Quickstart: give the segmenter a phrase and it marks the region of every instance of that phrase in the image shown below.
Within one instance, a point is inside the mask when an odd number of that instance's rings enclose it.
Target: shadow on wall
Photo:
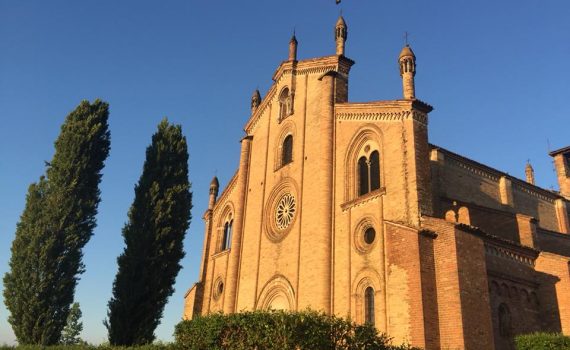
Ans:
[[[561,321],[559,315],[559,310],[555,288],[555,284],[560,280],[556,276],[536,272],[536,284],[516,282],[507,278],[489,277],[491,315],[496,350],[515,350],[514,337],[519,334],[526,334],[539,331],[561,333]]]

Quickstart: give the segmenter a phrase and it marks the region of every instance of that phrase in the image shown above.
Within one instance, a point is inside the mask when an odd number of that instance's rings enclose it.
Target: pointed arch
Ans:
[[[215,252],[220,252],[231,248],[231,244],[233,229],[234,208],[232,203],[228,202],[224,207],[216,222],[217,222],[216,228],[216,232],[212,232],[217,236],[216,243],[216,247]]]
[[[295,296],[295,292],[290,282],[284,275],[276,274],[264,285],[256,301],[255,309],[259,310],[282,309],[292,311],[296,311]]]
[[[345,201],[349,201],[354,199],[364,193],[364,183],[360,181],[364,175],[364,161],[360,159],[364,156],[367,163],[368,182],[366,194],[371,191],[370,186],[372,183],[376,186],[375,190],[384,186],[383,179],[383,172],[384,170],[382,153],[383,147],[383,135],[380,129],[376,126],[372,124],[366,124],[356,132],[354,136],[349,143],[345,157]],[[372,172],[370,171],[371,157],[374,152],[377,152],[372,160],[375,167]],[[372,174],[375,178],[371,179]]]

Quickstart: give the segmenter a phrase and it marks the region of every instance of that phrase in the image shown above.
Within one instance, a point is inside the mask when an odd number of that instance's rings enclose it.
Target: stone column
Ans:
[[[241,151],[237,182],[235,190],[236,192],[236,210],[234,218],[234,231],[232,239],[228,265],[226,285],[227,287],[224,298],[224,313],[232,313],[236,311],[235,306],[237,302],[237,286],[239,279],[239,272],[241,248],[243,234],[245,202],[247,190],[249,170],[251,144],[253,136],[245,136],[241,142]]]

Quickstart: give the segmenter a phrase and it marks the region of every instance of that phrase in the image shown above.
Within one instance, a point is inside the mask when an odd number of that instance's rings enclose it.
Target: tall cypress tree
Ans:
[[[183,240],[190,223],[191,195],[188,177],[188,157],[186,140],[179,125],[171,126],[165,118],[158,126],[158,131],[153,135],[151,144],[146,151],[146,158],[141,176],[135,188],[135,198],[128,214],[128,221],[122,232],[126,246],[118,261],[119,268],[113,286],[113,295],[108,305],[108,320],[103,321],[108,330],[110,343],[114,345],[137,345],[150,343],[155,339],[154,332],[159,323],[169,296],[174,292],[173,284],[180,269],[180,260],[184,257]]]
[[[92,105],[87,101],[81,102],[79,106],[67,116],[55,145],[55,152],[51,162],[47,164],[46,177],[42,176],[39,181],[29,187],[25,208],[18,224],[11,251],[10,270],[4,277],[4,301],[10,313],[9,321],[20,344],[31,344],[52,345],[58,343],[74,297],[76,283],[84,268],[82,261],[82,249],[91,237],[96,224],[95,218],[100,200],[99,184],[101,180],[101,171],[110,149],[110,134],[108,128],[108,104],[97,99]]]

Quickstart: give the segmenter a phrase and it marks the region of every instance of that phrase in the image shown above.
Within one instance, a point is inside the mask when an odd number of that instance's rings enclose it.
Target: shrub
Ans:
[[[519,335],[515,337],[516,350],[570,350],[570,337],[561,334],[551,333],[533,333],[531,334]]]
[[[380,334],[375,328],[369,325],[357,325],[347,320],[313,311],[294,312],[274,311],[256,311],[224,315],[219,313],[197,318],[189,321],[182,321],[175,327],[175,336],[177,345],[184,349],[197,350],[206,349],[217,350],[228,349],[237,350],[264,349],[268,350],[295,349],[311,350],[316,349],[342,349],[351,350],[355,349],[386,350],[411,350],[416,349],[406,345],[398,346],[391,345],[391,339],[384,334]]]

